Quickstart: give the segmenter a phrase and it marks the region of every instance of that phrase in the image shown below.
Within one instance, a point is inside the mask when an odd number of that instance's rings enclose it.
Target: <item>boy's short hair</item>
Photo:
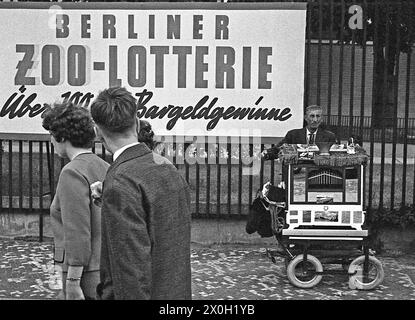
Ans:
[[[96,99],[91,106],[91,115],[96,124],[103,127],[104,129],[114,133],[123,133],[135,125],[136,119],[137,106],[136,101],[132,94],[123,87],[113,87],[101,91]]]

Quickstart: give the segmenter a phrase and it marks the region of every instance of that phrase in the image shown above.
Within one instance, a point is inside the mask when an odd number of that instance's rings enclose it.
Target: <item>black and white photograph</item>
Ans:
[[[258,317],[280,309],[296,311],[297,306],[271,305],[277,301],[391,301],[415,299],[415,0],[320,0],[268,1],[220,0],[196,1],[43,1],[2,0],[0,10],[0,302],[79,300],[120,300],[149,301],[138,308],[149,308],[152,318]]]

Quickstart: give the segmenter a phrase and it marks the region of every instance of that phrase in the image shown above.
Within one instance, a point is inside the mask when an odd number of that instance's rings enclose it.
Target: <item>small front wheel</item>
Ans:
[[[304,255],[300,254],[290,261],[287,267],[287,275],[290,282],[295,286],[302,288],[311,288],[318,284],[322,279],[322,275],[320,274],[323,270],[323,267],[321,263],[317,258],[312,255],[307,255],[307,259],[308,260],[304,261]]]
[[[352,261],[349,267],[348,274],[354,274],[349,276],[349,289],[370,290],[377,286],[383,281],[384,277],[384,271],[383,267],[381,263],[378,259],[373,256],[368,256],[368,268],[367,272],[364,272],[364,266],[365,256],[363,255],[358,257]]]

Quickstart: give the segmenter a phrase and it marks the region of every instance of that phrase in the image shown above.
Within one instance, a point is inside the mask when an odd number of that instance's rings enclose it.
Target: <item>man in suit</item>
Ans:
[[[334,133],[328,130],[326,130],[320,127],[322,120],[322,107],[317,105],[312,105],[307,107],[304,118],[307,124],[306,127],[298,129],[294,129],[287,132],[286,136],[276,145],[279,147],[284,143],[291,144],[314,144],[317,142],[335,142],[336,138]]]
[[[113,162],[109,168],[103,184],[102,205],[102,234],[100,283],[97,288],[98,299],[126,299],[130,300],[143,299],[191,299],[190,230],[191,232],[190,194],[188,184],[173,165],[165,158],[153,152],[143,143],[137,142],[137,127],[140,123],[136,119],[136,100],[125,88],[116,87],[101,91],[91,107],[91,113],[97,128],[97,135],[102,141],[104,145],[113,155]]]
[[[322,121],[322,116],[323,110],[321,106],[315,105],[311,105],[306,108],[304,118],[306,125],[305,127],[288,131],[283,139],[279,141],[276,145],[269,149],[264,151],[263,154],[266,160],[273,159],[277,157],[280,147],[284,144],[314,144],[317,142],[336,142],[336,137],[334,133],[321,127]]]

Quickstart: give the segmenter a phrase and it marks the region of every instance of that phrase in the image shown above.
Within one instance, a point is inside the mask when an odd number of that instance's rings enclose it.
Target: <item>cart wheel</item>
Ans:
[[[353,260],[350,265],[348,270],[349,274],[356,272],[354,275],[349,276],[349,288],[352,289],[366,290],[370,290],[374,288],[380,284],[384,278],[384,271],[383,267],[381,263],[378,259],[373,256],[368,256],[369,259],[368,264],[368,271],[366,276],[363,271],[365,257],[366,256],[362,255]]]
[[[307,260],[305,264],[303,259],[303,254],[300,254],[290,261],[287,267],[287,275],[290,282],[295,286],[302,288],[311,288],[316,285],[320,282],[322,278],[322,274],[316,274],[316,272],[323,272],[323,266],[317,258],[312,255],[307,254]]]

